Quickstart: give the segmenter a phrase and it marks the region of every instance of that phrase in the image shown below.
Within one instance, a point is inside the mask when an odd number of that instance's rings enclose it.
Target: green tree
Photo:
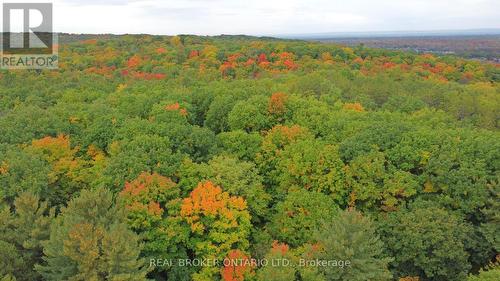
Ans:
[[[286,243],[293,247],[301,246],[305,243],[310,241],[313,234],[323,227],[323,218],[335,217],[338,208],[332,198],[322,193],[315,191],[309,191],[302,189],[289,191],[284,201],[278,203],[275,208],[274,213],[271,217],[268,226],[270,233],[278,240]]]
[[[496,186],[492,187],[490,200],[489,198],[488,202],[488,206],[483,209],[483,213],[485,216],[485,222],[481,224],[480,229],[483,234],[486,238],[493,246],[496,252],[500,252],[500,238],[498,234],[500,233],[500,214],[498,210],[500,210],[500,186]]]
[[[221,145],[225,153],[228,153],[234,155],[242,160],[249,161],[253,161],[260,149],[262,138],[258,133],[247,133],[241,130],[237,130],[235,131],[220,133],[217,138]]]
[[[346,175],[346,185],[350,193],[349,204],[363,210],[375,210],[379,209],[386,210],[394,210],[406,199],[416,194],[418,187],[418,183],[415,178],[411,173],[400,171],[389,165],[385,157],[384,153],[373,151],[355,158],[345,167]]]
[[[113,197],[110,191],[101,188],[94,190],[83,190],[80,196],[70,201],[66,207],[52,224],[49,240],[44,243],[44,262],[36,266],[37,270],[46,280],[146,280],[145,276],[147,272],[144,266],[144,261],[138,257],[141,249],[138,236],[126,227],[126,212],[114,203]]]
[[[8,203],[13,203],[16,197],[24,191],[28,191],[45,197],[48,190],[50,166],[40,155],[35,155],[14,146],[0,145],[0,186],[3,186],[0,190],[0,200],[3,200]]]
[[[17,279],[13,276],[9,274],[10,275],[4,275],[0,280],[3,281],[17,281]]]
[[[324,227],[316,233],[316,239],[321,246],[322,250],[317,253],[317,257],[321,259],[328,260],[349,261],[350,265],[343,268],[330,266],[320,268],[327,280],[347,280],[354,281],[377,280],[388,280],[392,277],[387,267],[392,258],[387,258],[383,256],[383,244],[376,232],[375,226],[370,219],[366,218],[359,212],[355,210],[346,210],[339,213],[337,217],[328,218]]]
[[[109,158],[104,173],[106,178],[97,180],[106,180],[106,183],[118,190],[123,186],[126,181],[130,181],[137,177],[140,173],[145,171],[150,172],[156,172],[163,175],[169,176],[173,175],[182,156],[171,151],[172,145],[168,138],[155,135],[149,135],[141,134],[132,137],[132,139],[115,142],[111,145]]]
[[[39,198],[31,193],[26,192],[21,194],[15,201],[13,205],[13,213],[6,207],[0,214],[0,247],[3,254],[0,258],[0,276],[10,274],[18,280],[33,280],[40,279],[39,275],[34,269],[35,264],[41,262],[42,252],[42,242],[49,238],[50,224],[54,217],[54,210],[48,208],[46,202],[39,202]]]
[[[268,113],[268,97],[256,95],[251,97],[246,100],[237,102],[228,116],[228,120],[229,126],[231,130],[244,130],[248,132],[258,132],[270,128],[271,124],[270,117]]]
[[[260,151],[256,154],[255,161],[259,169],[259,173],[264,177],[264,182],[266,186],[276,189],[279,183],[280,174],[278,170],[278,165],[281,155],[286,147],[291,144],[301,140],[309,140],[314,137],[309,133],[308,129],[297,125],[289,126],[278,125],[267,131],[263,139]],[[272,195],[277,196],[277,193]]]
[[[271,248],[266,255],[265,258],[270,263],[266,266],[261,267],[257,274],[257,280],[262,281],[325,281],[327,280],[323,274],[319,272],[317,267],[308,267],[299,265],[299,259],[309,260],[314,252],[315,250],[315,246],[308,245],[305,247],[294,249],[290,249],[289,245],[275,241],[272,244]]]
[[[291,188],[302,188],[313,191],[322,192],[329,195],[339,204],[345,204],[345,201],[347,192],[343,183],[345,178],[343,169],[344,165],[339,156],[337,147],[330,145],[326,145],[319,141],[315,140],[305,140],[303,141],[298,141],[287,146],[285,148],[278,158],[277,167],[279,186],[278,196],[282,196],[288,192]]]
[[[465,246],[468,230],[460,217],[432,204],[419,203],[412,208],[389,213],[386,218],[380,218],[380,234],[386,246],[386,254],[395,258],[389,266],[396,277],[411,276],[419,276],[426,280],[464,280],[470,267]]]
[[[472,275],[472,274],[468,276],[467,281],[497,281],[500,276],[500,268],[497,263],[497,265],[491,265],[483,269],[481,269],[477,275]]]
[[[224,132],[229,130],[228,116],[236,102],[233,96],[227,95],[219,95],[214,98],[206,114],[205,126],[212,130],[216,133]]]
[[[302,76],[296,80],[293,84],[291,89],[292,93],[307,96],[313,96],[319,99],[322,95],[328,95],[332,94],[337,95],[339,90],[334,86],[332,82],[323,77],[324,76],[317,72]]]
[[[257,274],[257,279],[260,281],[291,281],[295,280],[296,272],[295,268],[292,266],[276,266],[268,265],[260,269]],[[289,246],[285,244],[274,242],[272,247],[266,255],[265,259],[269,261],[283,259],[291,260],[295,257],[289,250]]]

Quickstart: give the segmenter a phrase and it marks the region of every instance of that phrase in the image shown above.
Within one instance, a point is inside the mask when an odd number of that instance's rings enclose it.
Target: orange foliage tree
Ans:
[[[131,226],[133,230],[141,234],[144,242],[144,248],[143,252],[145,256],[156,257],[159,255],[171,257],[177,257],[175,252],[176,246],[175,238],[178,234],[169,225],[168,216],[173,213],[172,209],[179,196],[179,190],[176,184],[168,178],[155,173],[142,172],[135,180],[126,183],[119,195],[120,200],[127,210],[127,223]],[[175,248],[171,251],[170,247]]]
[[[131,212],[130,218],[133,227],[138,228],[145,226],[150,225],[151,220],[160,220],[163,213],[165,205],[171,200],[179,196],[179,191],[176,187],[176,184],[168,178],[162,176],[156,173],[151,174],[143,171],[136,179],[131,182],[126,182],[123,190],[121,191],[120,196],[123,199],[126,206]],[[143,219],[146,217],[150,218],[149,221]]]
[[[84,184],[92,181],[93,175],[89,174],[90,170],[85,170],[88,166],[88,162],[76,157],[79,147],[71,148],[69,136],[61,134],[56,137],[48,136],[37,140],[33,140],[31,146],[26,148],[33,153],[40,154],[51,166],[51,170],[48,175],[50,188],[48,196],[50,201],[54,204],[61,204],[70,198],[73,193],[82,188]]]
[[[343,109],[355,111],[359,112],[363,112],[364,110],[363,106],[359,103],[346,103],[345,105],[344,103]]]
[[[156,53],[159,54],[165,54],[167,52],[165,48],[161,47],[160,47],[156,49]]]
[[[231,250],[226,257],[223,262],[224,266],[221,270],[221,276],[224,281],[244,281],[247,276],[252,276],[255,274],[253,270],[254,270],[254,264],[248,256],[243,252],[239,250]]]
[[[178,102],[175,103],[166,105],[164,108],[167,111],[178,111],[180,115],[185,116],[188,114],[187,109],[183,108],[181,108]]]
[[[127,67],[130,68],[137,68],[141,63],[142,59],[137,55],[133,55],[132,58],[131,56],[127,62]]]
[[[278,92],[273,94],[272,95],[269,100],[269,103],[268,110],[270,114],[282,115],[286,112],[286,108],[285,104],[288,98],[286,94]]]
[[[191,235],[189,245],[195,253],[198,258],[215,259],[221,260],[227,256],[231,250],[236,249],[246,250],[249,245],[248,238],[251,227],[250,217],[245,200],[241,197],[231,196],[220,188],[209,181],[199,183],[197,187],[192,191],[189,197],[184,199],[181,206],[180,215],[190,227],[191,231]],[[194,280],[213,280],[214,276],[220,273],[218,269],[214,267],[203,267],[200,272],[196,273],[193,277]]]

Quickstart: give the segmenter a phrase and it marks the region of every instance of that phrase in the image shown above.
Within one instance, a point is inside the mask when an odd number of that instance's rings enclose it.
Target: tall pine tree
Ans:
[[[35,267],[46,280],[107,280],[134,281],[145,280],[146,271],[143,260],[139,258],[141,247],[136,234],[127,228],[125,221],[126,215],[123,209],[115,205],[111,192],[105,189],[84,190],[79,197],[70,201],[67,207],[63,209],[61,215],[56,219],[51,227],[50,239],[44,245],[44,263]]]
[[[42,253],[42,241],[49,238],[50,223],[54,216],[54,210],[48,208],[46,202],[40,202],[38,197],[28,192],[21,194],[15,199],[12,212],[8,206],[0,213],[0,254],[0,276],[9,276],[15,280],[38,280],[41,278],[34,269],[34,265],[41,261]]]
[[[391,259],[383,257],[383,243],[376,234],[376,228],[369,218],[363,217],[360,212],[353,210],[346,210],[342,212],[318,232],[317,239],[322,249],[317,255],[319,259],[328,260],[332,260],[349,261],[350,265],[343,267],[327,266],[319,268],[323,272],[327,280],[331,281],[336,280],[363,281],[369,280],[376,281],[383,281],[391,279],[391,275],[387,267]]]

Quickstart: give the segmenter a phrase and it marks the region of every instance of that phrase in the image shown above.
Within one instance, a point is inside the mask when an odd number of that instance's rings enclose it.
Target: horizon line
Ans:
[[[180,35],[201,36],[209,37],[216,36],[239,36],[262,37],[287,38],[288,39],[298,39],[298,37],[305,37],[328,36],[336,35],[340,36],[349,35],[423,35],[427,34],[432,35],[446,35],[447,33],[450,35],[500,35],[500,27],[487,27],[485,28],[461,29],[440,29],[418,30],[378,30],[356,31],[343,31],[321,32],[297,33],[275,34],[256,34],[234,33],[203,34],[189,33],[167,34],[145,33],[115,33],[109,32],[97,33],[65,32],[55,31],[54,33],[62,34],[85,35],[114,35],[118,36],[123,35],[140,35],[163,36],[176,36]],[[467,33],[465,34],[459,34],[461,33]]]

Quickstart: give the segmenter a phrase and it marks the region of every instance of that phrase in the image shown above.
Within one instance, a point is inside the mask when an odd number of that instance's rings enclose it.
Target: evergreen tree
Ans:
[[[41,261],[42,253],[42,241],[47,240],[49,236],[49,231],[50,223],[54,216],[53,209],[49,210],[46,202],[39,202],[38,197],[30,193],[24,192],[14,201],[13,212],[6,208],[0,213],[0,253],[0,276],[4,275],[8,275],[19,280],[36,280],[40,278],[38,274],[34,269],[34,265]]]
[[[482,210],[486,220],[481,226],[480,229],[483,234],[486,238],[493,246],[496,252],[500,252],[500,235],[499,237],[500,229],[500,187],[497,185],[490,191],[491,195],[487,203],[487,207]]]
[[[63,209],[60,216],[56,219],[51,227],[50,239],[44,245],[44,263],[35,267],[46,280],[130,280],[145,280],[146,271],[142,261],[139,257],[141,247],[138,242],[138,236],[127,228],[125,221],[126,217],[124,210],[114,204],[111,192],[105,189],[84,190],[79,197],[70,201],[67,207]]]
[[[370,219],[363,217],[361,213],[355,210],[344,210],[323,228],[318,232],[316,237],[322,249],[317,254],[317,258],[325,260],[335,260],[348,262],[351,264],[344,267],[330,266],[321,267],[326,279],[331,281],[335,280],[362,281],[370,280],[375,281],[389,280],[391,275],[387,267],[391,259],[383,257],[383,244],[376,232],[375,226]]]

